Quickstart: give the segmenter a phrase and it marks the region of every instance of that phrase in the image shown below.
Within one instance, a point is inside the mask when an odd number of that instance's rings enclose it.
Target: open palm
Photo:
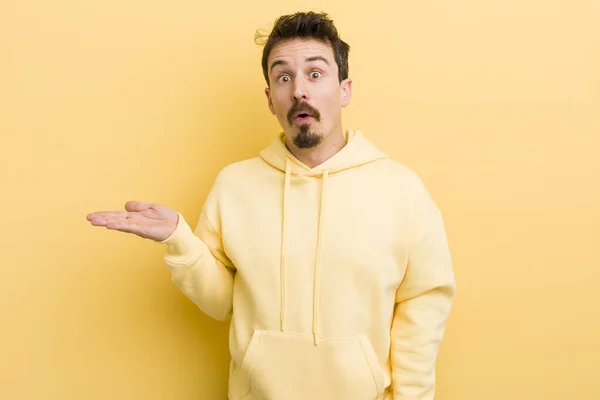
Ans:
[[[145,203],[137,201],[128,201],[125,205],[125,211],[99,211],[87,215],[86,219],[94,226],[103,226],[108,229],[117,230],[123,232],[132,233],[143,238],[151,239],[157,241],[161,241],[168,238],[176,229],[178,221],[178,217],[177,212],[163,205]]]

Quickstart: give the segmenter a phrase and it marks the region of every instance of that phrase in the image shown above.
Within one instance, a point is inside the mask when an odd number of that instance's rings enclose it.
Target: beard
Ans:
[[[323,139],[323,135],[310,130],[310,125],[308,124],[301,125],[298,133],[293,139],[293,143],[299,148],[311,148],[315,147],[320,144]]]
[[[315,147],[320,144],[323,139],[323,134],[311,131],[310,126],[310,122],[306,124],[300,124],[298,132],[293,139],[293,143],[299,148],[303,148],[303,149]],[[296,101],[289,110],[287,114],[287,121],[291,127],[293,124],[293,116],[300,112],[305,111],[317,122],[321,122],[321,115],[319,111],[307,103],[300,103]]]

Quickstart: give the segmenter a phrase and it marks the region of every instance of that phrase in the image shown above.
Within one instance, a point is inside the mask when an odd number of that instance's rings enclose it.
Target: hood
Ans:
[[[330,175],[388,157],[383,153],[368,140],[363,136],[362,132],[355,130],[345,130],[344,135],[347,143],[339,152],[323,163],[311,169],[292,155],[285,145],[285,134],[281,133],[269,146],[260,152],[260,157],[267,163],[285,173],[287,167],[292,175],[313,176],[313,177],[322,176],[325,171],[328,171]]]
[[[312,332],[315,346],[319,344],[319,314],[320,308],[319,299],[322,262],[321,263],[322,232],[327,209],[327,184],[330,176],[343,171],[364,165],[388,157],[368,141],[359,130],[346,130],[344,134],[347,144],[333,156],[323,163],[313,168],[309,167],[297,159],[287,148],[285,144],[285,134],[283,133],[260,153],[261,158],[267,163],[282,172],[283,188],[281,257],[280,258],[280,330],[285,332],[286,294],[286,259],[288,220],[287,216],[290,185],[292,178],[300,176],[322,179],[320,204],[315,261],[314,266],[313,303],[313,315]]]

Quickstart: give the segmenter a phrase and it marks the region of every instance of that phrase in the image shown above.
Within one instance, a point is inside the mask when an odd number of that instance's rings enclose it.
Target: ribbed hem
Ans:
[[[191,228],[180,213],[177,213],[179,218],[177,226],[174,232],[167,238],[157,243],[167,244],[167,253],[165,256],[165,260],[170,264],[185,264],[193,262],[200,255],[201,251],[198,245],[199,239],[196,237]]]

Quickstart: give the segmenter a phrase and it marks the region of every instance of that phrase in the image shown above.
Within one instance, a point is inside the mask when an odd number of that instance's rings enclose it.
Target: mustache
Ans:
[[[295,114],[301,112],[305,112],[311,115],[316,121],[320,121],[320,114],[318,110],[311,106],[307,103],[298,103],[296,102],[290,109],[287,114],[287,119],[290,125],[292,124],[292,119]]]

